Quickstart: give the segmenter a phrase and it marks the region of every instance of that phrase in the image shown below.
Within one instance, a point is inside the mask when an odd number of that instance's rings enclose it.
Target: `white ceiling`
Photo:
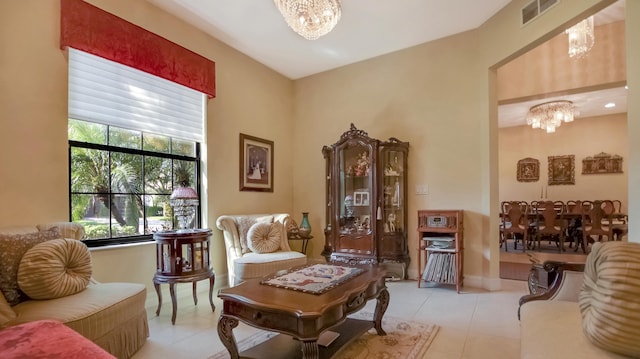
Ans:
[[[332,32],[314,41],[304,39],[289,28],[271,0],[146,0],[197,27],[230,46],[291,79],[301,78],[476,28],[508,4],[511,0],[342,0],[342,17]],[[615,101],[617,106],[608,112],[626,112],[626,90],[620,88],[566,96],[562,98],[574,102],[583,117],[605,114],[604,103]],[[529,106],[552,99],[538,99],[538,100],[499,106],[499,128],[524,124],[524,118]],[[624,1],[619,1],[596,17],[596,26],[603,21],[610,22],[624,17]]]
[[[509,0],[342,0],[342,17],[332,32],[314,41],[304,39],[289,28],[272,0],[148,0],[148,1],[194,25],[230,46],[291,79],[297,79],[451,35],[476,28],[505,6]]]

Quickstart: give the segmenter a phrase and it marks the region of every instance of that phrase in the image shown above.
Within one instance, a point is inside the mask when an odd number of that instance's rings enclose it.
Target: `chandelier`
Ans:
[[[584,58],[593,46],[594,44],[594,19],[592,15],[570,28],[565,30],[565,33],[568,34],[568,40],[569,44],[568,53],[571,58]]]
[[[340,0],[274,0],[274,2],[290,28],[303,37],[309,40],[314,40],[328,33],[335,27],[341,16],[341,7]]]
[[[530,108],[527,114],[527,125],[531,125],[534,129],[539,128],[544,130],[548,133],[552,133],[564,122],[569,122],[573,121],[575,113],[575,108],[571,101],[562,100],[560,101],[555,101],[539,104]]]

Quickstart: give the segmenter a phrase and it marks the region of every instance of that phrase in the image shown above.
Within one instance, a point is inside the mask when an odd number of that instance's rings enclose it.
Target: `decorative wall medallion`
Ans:
[[[562,156],[548,156],[548,185],[552,185],[575,184],[575,166],[574,155],[566,155]]]
[[[582,160],[582,174],[594,174],[617,173],[623,173],[622,166],[622,162],[623,158],[618,155],[611,155],[607,153],[602,152],[596,155],[587,157]]]
[[[532,158],[525,158],[518,161],[517,168],[517,181],[522,182],[537,182],[539,179],[539,160]]]

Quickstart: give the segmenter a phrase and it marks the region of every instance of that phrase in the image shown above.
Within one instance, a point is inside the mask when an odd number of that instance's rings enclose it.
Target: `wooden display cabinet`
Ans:
[[[325,243],[323,254],[328,261],[352,264],[372,264],[389,262],[402,264],[402,272],[396,276],[404,278],[409,261],[407,242],[407,203],[406,199],[407,177],[407,160],[409,144],[393,138],[383,142],[369,137],[367,133],[351,125],[350,130],[342,134],[338,142],[330,146],[323,146],[323,152],[326,162],[326,212]]]
[[[455,285],[457,292],[460,293],[460,288],[463,284],[463,255],[464,251],[463,234],[463,210],[418,210],[418,235],[419,239],[418,260],[418,288],[424,282]]]

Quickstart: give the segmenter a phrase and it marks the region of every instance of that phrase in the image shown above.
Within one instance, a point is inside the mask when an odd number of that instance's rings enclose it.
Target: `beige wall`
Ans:
[[[215,220],[219,215],[229,213],[291,211],[293,200],[292,127],[293,85],[291,81],[143,0],[123,1],[93,0],[88,2],[171,40],[216,62],[216,77],[217,97],[208,101],[206,148],[203,152],[208,164],[203,179],[207,201],[202,206],[209,211],[203,221],[213,230],[212,253],[214,268],[221,277],[227,272],[221,232],[215,229]],[[0,56],[0,195],[6,205],[0,206],[0,226],[38,223],[68,219],[67,128],[67,69],[66,52],[59,49],[60,1],[25,0],[0,2],[0,34],[4,50]],[[100,281],[131,281],[145,283],[150,289],[155,266],[155,250],[147,244],[115,249],[93,250],[94,276]],[[239,132],[275,141],[274,193],[239,192]]]
[[[298,219],[302,211],[310,211],[314,237],[310,253],[318,257],[323,243],[324,201],[324,164],[320,148],[336,141],[352,122],[375,138],[394,136],[411,143],[409,188],[428,183],[431,194],[425,196],[409,195],[409,210],[437,208],[465,208],[465,284],[493,289],[499,287],[498,211],[498,148],[496,67],[560,32],[563,26],[583,13],[598,10],[611,0],[563,0],[542,17],[522,28],[518,13],[527,0],[515,0],[479,29],[304,79],[294,83],[142,0],[125,1],[91,0],[92,3],[216,61],[218,97],[208,102],[206,188],[209,227],[214,227],[214,218],[223,213],[289,211]],[[66,60],[58,47],[59,9],[58,1],[25,0],[0,2],[0,34],[4,50],[0,56],[0,195],[6,205],[0,207],[0,226],[67,219]],[[275,193],[238,192],[238,136],[241,132],[275,141]],[[149,284],[155,268],[154,253],[148,244],[129,248],[93,251],[97,279],[104,280],[136,281]],[[627,63],[640,63],[640,1],[627,2]],[[640,133],[640,69],[628,69],[629,90],[629,134]],[[631,137],[628,161],[630,198],[638,198],[640,189],[640,147]],[[219,275],[226,273],[220,231],[214,232],[213,263]],[[410,217],[409,238],[411,254],[414,258],[417,238],[415,218]],[[630,201],[630,216],[640,215],[640,203]],[[415,258],[409,275],[416,275]]]
[[[625,36],[625,21],[620,21],[594,27],[595,42],[587,57],[579,60],[570,58],[567,54],[567,35],[563,32],[519,57],[502,66],[498,70],[498,97],[499,101],[534,97],[532,96],[602,87],[613,84],[618,86],[626,81]]]
[[[526,26],[519,26],[519,12],[526,1],[514,1],[479,29],[299,80],[296,84],[296,146],[300,147],[295,163],[306,163],[305,170],[294,171],[294,209],[311,211],[313,228],[324,227],[324,196],[321,191],[313,192],[310,188],[323,189],[323,160],[318,153],[322,145],[334,143],[351,121],[374,137],[383,138],[394,136],[411,143],[409,161],[409,211],[415,213],[416,209],[465,208],[465,267],[466,283],[491,288],[498,287],[499,252],[497,242],[498,235],[499,169],[497,115],[497,78],[495,69],[558,34],[571,22],[587,13],[595,13],[612,1],[563,1],[542,17]],[[415,259],[418,235],[410,230],[416,227],[416,219],[409,216],[409,246],[414,261],[409,276],[416,276]],[[429,184],[430,194],[426,196],[412,194],[416,184]],[[317,256],[320,252],[323,239],[316,236],[312,253]],[[634,154],[630,152],[628,162],[633,161]]]
[[[627,174],[628,150],[626,113],[606,116],[587,118],[578,118],[572,123],[563,124],[553,135],[539,129],[533,129],[529,126],[519,126],[500,129],[499,138],[499,197],[500,201],[511,200],[519,200],[532,201],[544,199],[565,201],[570,200],[618,199],[623,202],[623,211],[627,211],[628,185]],[[564,155],[575,155],[575,185],[548,185],[548,156],[561,156]],[[623,173],[615,174],[582,174],[582,159],[602,152],[623,156]],[[540,160],[540,180],[535,182],[517,182],[517,161],[527,157]]]
[[[480,232],[482,217],[482,187],[476,176],[482,171],[481,144],[477,107],[483,100],[475,89],[482,86],[482,72],[475,55],[479,50],[475,32],[462,34],[296,81],[296,138],[297,156],[306,161],[296,160],[297,164],[304,163],[304,169],[294,173],[296,211],[310,210],[314,228],[324,228],[324,160],[319,149],[337,141],[352,122],[372,137],[385,140],[392,136],[410,143],[408,170],[409,249],[413,260],[408,275],[416,278],[417,209],[465,209],[465,243],[468,264],[476,261],[474,254],[482,251]],[[324,239],[317,235],[313,242],[312,255],[319,256]],[[429,195],[416,195],[414,187],[419,184],[428,184]]]
[[[640,217],[640,141],[638,137],[640,133],[640,66],[635,65],[628,67],[627,71],[628,97],[628,111],[627,111],[629,130],[628,129],[630,158],[628,163],[629,179],[629,213],[631,220],[629,224],[629,241],[640,242],[640,221],[632,219]],[[626,38],[627,64],[640,64],[640,1],[627,1],[626,6]]]

